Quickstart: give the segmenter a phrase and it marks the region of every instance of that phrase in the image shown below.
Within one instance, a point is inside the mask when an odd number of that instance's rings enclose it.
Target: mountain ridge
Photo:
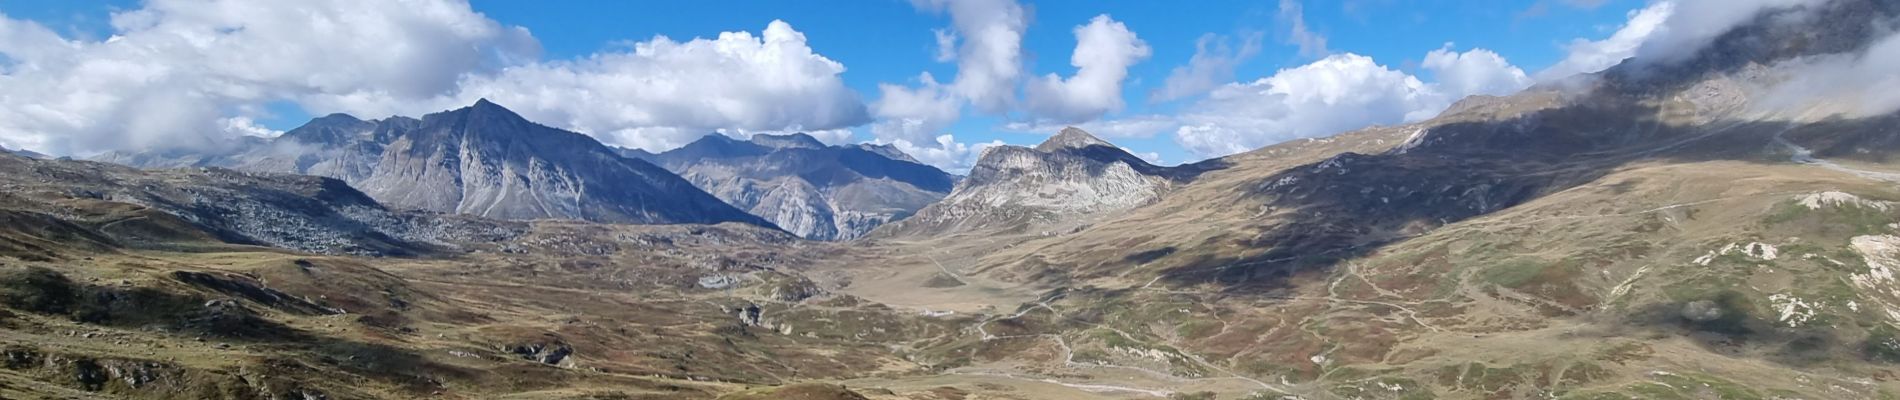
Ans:
[[[325,115],[273,139],[242,139],[234,152],[204,154],[190,151],[110,153],[94,159],[143,167],[219,166],[255,171],[319,175],[341,179],[393,207],[512,219],[568,218],[602,222],[654,224],[742,222],[771,227],[771,223],[730,206],[665,170],[642,160],[627,158],[587,136],[534,123],[484,98],[467,107],[430,114],[421,118],[395,117],[367,121],[343,114]]]
[[[742,141],[715,132],[679,148],[656,154],[621,149],[623,155],[644,158],[675,172],[723,200],[769,220],[804,238],[824,240],[852,240],[883,224],[906,217],[949,192],[955,180],[950,175],[890,148],[871,145],[826,145],[809,135],[800,133],[782,135],[756,134]]]

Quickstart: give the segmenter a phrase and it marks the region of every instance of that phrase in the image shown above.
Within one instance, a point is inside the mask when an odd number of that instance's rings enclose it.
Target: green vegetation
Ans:
[[[1896,333],[1894,329],[1883,325],[1871,331],[1862,346],[1863,355],[1871,360],[1889,363],[1900,363],[1900,334]]]
[[[0,303],[19,310],[47,314],[65,314],[75,308],[80,300],[81,288],[61,273],[46,268],[45,267],[12,268],[0,272]]]
[[[1521,287],[1544,273],[1545,269],[1549,264],[1538,259],[1516,259],[1486,269],[1481,273],[1481,277],[1484,281],[1501,286],[1514,288]]]
[[[1773,227],[1788,227],[1816,231],[1828,237],[1849,237],[1853,236],[1886,233],[1890,231],[1887,225],[1897,220],[1885,211],[1876,208],[1848,205],[1810,209],[1796,201],[1787,201],[1776,205],[1762,221],[1766,225]]]

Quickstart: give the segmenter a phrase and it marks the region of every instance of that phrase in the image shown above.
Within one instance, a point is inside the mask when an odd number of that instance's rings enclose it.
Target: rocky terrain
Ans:
[[[675,175],[648,162],[625,157],[587,136],[533,123],[500,106],[482,99],[470,107],[428,115],[419,120],[399,116],[368,122],[343,114],[327,115],[273,139],[247,137],[222,149],[164,149],[142,152],[108,153],[94,159],[145,168],[224,167],[248,171],[305,174],[338,178],[390,207],[463,214],[500,219],[575,219],[602,222],[637,223],[699,223],[742,222],[770,226],[768,222],[722,202]]]
[[[924,208],[913,217],[876,231],[875,237],[926,237],[984,231],[1025,232],[1039,230],[1060,231],[1087,222],[1098,216],[1133,209],[1153,202],[1176,183],[1185,181],[1192,167],[1168,168],[1152,165],[1129,153],[1080,129],[1071,127],[1064,129],[1036,147],[998,146],[986,149],[967,177],[943,200]]]
[[[952,188],[953,176],[921,163],[887,145],[862,144],[830,147],[805,134],[776,135],[759,134],[744,142],[714,133],[686,146],[658,154],[632,150],[622,151],[629,157],[645,159],[669,169],[730,204],[764,218],[801,237],[818,240],[846,240],[861,237],[878,226],[904,218],[943,197]]]
[[[99,163],[0,156],[0,350],[0,398],[171,398],[1282,399],[1889,399],[1900,395],[1900,166],[1892,158],[1900,115],[1839,116],[1835,97],[1769,105],[1758,91],[1786,78],[1781,61],[1854,51],[1900,7],[1874,0],[1832,0],[1805,18],[1774,12],[1717,38],[1710,48],[1680,64],[1627,63],[1609,71],[1504,97],[1469,97],[1434,119],[1281,144],[1189,166],[1155,167],[1079,130],[1065,130],[1037,148],[995,148],[945,199],[857,241],[815,241],[749,223],[644,226],[549,220],[515,222],[389,208],[335,179],[211,169],[136,170]],[[707,143],[730,148],[812,146],[799,137]]]

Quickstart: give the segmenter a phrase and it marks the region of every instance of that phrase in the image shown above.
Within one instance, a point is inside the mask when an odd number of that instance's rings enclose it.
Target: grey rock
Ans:
[[[434,211],[503,219],[575,219],[602,222],[656,224],[741,222],[771,227],[770,223],[732,207],[670,172],[644,161],[627,157],[585,135],[532,123],[508,110],[484,99],[469,107],[427,115],[420,119],[397,117],[367,121],[341,114],[326,115],[273,139],[245,138],[221,151],[194,149],[107,153],[94,159],[144,168],[225,167],[248,171],[314,175],[341,179],[382,204],[401,209]]]
[[[805,134],[775,135],[758,134],[745,142],[714,133],[681,148],[658,154],[635,150],[622,150],[622,155],[647,159],[675,172],[723,200],[770,221],[784,229],[807,239],[846,240],[860,237],[880,225],[906,217],[946,195],[954,183],[952,175],[920,163],[889,146],[868,145],[828,146]]]

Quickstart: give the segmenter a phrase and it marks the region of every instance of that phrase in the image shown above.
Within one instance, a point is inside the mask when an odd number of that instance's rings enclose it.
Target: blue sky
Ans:
[[[475,9],[503,22],[529,27],[544,41],[549,57],[579,57],[626,40],[643,40],[656,34],[679,38],[711,36],[724,31],[756,31],[771,19],[785,20],[809,36],[812,48],[850,68],[843,78],[854,89],[871,96],[880,82],[905,82],[924,70],[940,78],[955,75],[955,65],[933,61],[936,44],[932,31],[949,23],[942,14],[919,10],[904,1],[859,1],[847,7],[813,7],[803,2],[765,1],[657,3],[527,2],[504,0],[475,0]],[[1417,62],[1427,53],[1450,41],[1463,48],[1478,47],[1494,50],[1527,71],[1541,69],[1564,57],[1564,45],[1577,38],[1598,39],[1625,22],[1627,13],[1646,4],[1639,0],[1605,1],[1591,8],[1547,0],[1362,0],[1305,3],[1306,19],[1335,51],[1363,54],[1398,69]],[[1027,1],[1035,15],[1024,40],[1035,74],[1071,74],[1076,70],[1065,61],[1077,42],[1070,29],[1102,13],[1128,24],[1154,51],[1150,58],[1131,67],[1131,82],[1123,90],[1127,106],[1122,115],[1169,111],[1180,102],[1150,104],[1146,95],[1195,53],[1195,40],[1204,34],[1239,35],[1256,32],[1263,36],[1263,51],[1239,65],[1236,78],[1248,80],[1272,74],[1276,70],[1314,61],[1284,40],[1276,2],[1218,0],[1187,3],[1150,1]],[[1001,140],[1013,144],[1035,144],[1049,133],[1019,133],[999,129],[1001,118],[973,114],[956,123],[951,132],[973,141]],[[1165,163],[1197,160],[1163,134],[1147,138],[1111,138],[1131,150],[1158,152]]]
[[[1633,11],[1650,5],[1645,0],[1308,0],[1303,2],[1241,1],[1155,2],[1025,1],[1027,29],[1021,33],[1023,82],[1051,73],[1066,78],[1078,72],[1068,61],[1079,42],[1073,30],[1102,14],[1123,25],[1147,48],[1147,55],[1126,66],[1126,77],[1118,82],[1124,105],[1099,116],[1064,123],[1103,123],[1147,117],[1166,119],[1185,114],[1210,115],[1217,102],[1203,100],[1204,92],[1160,103],[1149,96],[1195,55],[1197,38],[1218,34],[1236,48],[1251,34],[1260,39],[1258,51],[1236,61],[1232,75],[1218,77],[1223,82],[1249,82],[1346,53],[1366,56],[1379,65],[1432,84],[1441,70],[1420,67],[1427,54],[1453,42],[1452,53],[1484,49],[1504,57],[1511,66],[1532,75],[1568,57],[1572,40],[1603,40],[1629,21]],[[969,36],[953,28],[954,7],[932,7],[906,1],[798,2],[756,0],[671,2],[473,0],[465,6],[502,27],[523,27],[539,46],[538,61],[555,63],[625,52],[660,35],[680,43],[732,31],[760,35],[770,21],[782,20],[803,36],[810,51],[845,67],[834,76],[873,112],[871,116],[849,115],[824,121],[847,121],[850,141],[893,140],[871,131],[874,123],[890,118],[878,112],[881,83],[919,89],[918,73],[926,72],[947,85],[960,73],[957,60],[939,61],[938,30]],[[0,12],[7,18],[35,23],[69,40],[97,42],[122,31],[111,24],[112,14],[151,6],[135,1],[0,0]],[[238,114],[265,130],[286,130],[306,121],[310,115],[336,111],[381,110],[312,99],[305,89],[297,94],[271,95],[219,102],[209,107],[225,114]],[[1007,125],[1038,118],[1034,112],[1015,109],[998,114],[981,111],[964,102],[954,120],[926,135],[952,134],[956,143],[1036,144],[1052,130],[1020,131]],[[1139,132],[1106,135],[1111,141],[1170,164],[1197,160],[1233,151],[1185,145],[1186,139],[1173,133],[1179,122]],[[659,143],[638,138],[655,130],[630,129],[616,135],[596,134],[609,143],[628,145]],[[1325,43],[1324,51],[1303,51],[1294,32],[1296,22]],[[1299,130],[1247,139],[1245,147],[1319,133]],[[934,163],[954,169],[974,154],[966,150]],[[1378,103],[1332,105],[1328,112],[1352,113],[1354,107],[1383,107]],[[561,113],[523,112],[538,119],[584,119]],[[491,73],[499,67],[473,66],[448,73]],[[908,138],[925,148],[937,145],[915,134]],[[1319,124],[1318,130],[1336,130],[1352,123]],[[15,147],[53,142],[18,139]],[[492,34],[476,45],[498,47]],[[1300,15],[1287,15],[1288,3],[1300,6]],[[575,122],[576,130],[603,125]],[[1016,85],[1011,96],[1022,97],[1022,84]],[[1399,122],[1396,115],[1371,122]],[[0,46],[0,55],[21,59]],[[1287,121],[1276,119],[1265,123],[1279,127]],[[184,14],[174,5],[167,15]],[[352,39],[313,37],[315,41]],[[62,145],[41,145],[59,152]],[[560,120],[542,122],[565,127]],[[1236,130],[1267,128],[1227,127]]]

